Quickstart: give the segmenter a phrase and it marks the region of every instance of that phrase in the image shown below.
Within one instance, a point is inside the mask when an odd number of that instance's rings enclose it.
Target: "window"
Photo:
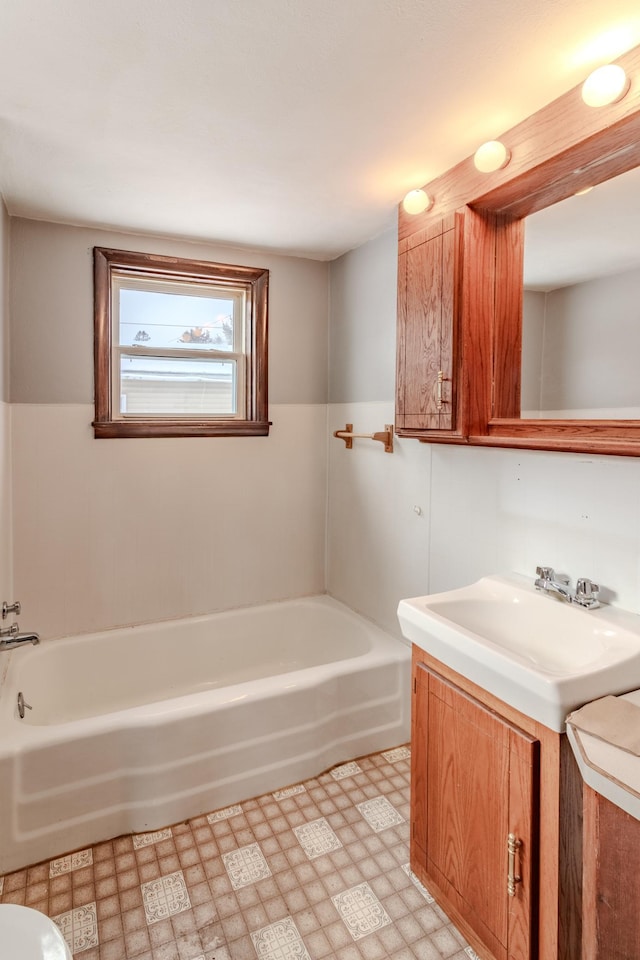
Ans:
[[[268,270],[144,254],[95,247],[94,252],[95,369],[95,411],[94,430],[96,438],[133,437],[266,435],[269,431],[267,404],[267,344]]]

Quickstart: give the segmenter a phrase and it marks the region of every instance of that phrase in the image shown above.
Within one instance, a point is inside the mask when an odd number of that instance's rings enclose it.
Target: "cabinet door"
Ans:
[[[398,325],[397,410],[396,425],[398,429],[428,429],[451,430],[455,427],[454,406],[456,392],[453,357],[456,314],[456,268],[457,262],[456,219],[452,217],[432,229],[431,234],[417,243],[406,244],[399,254],[398,271]]]
[[[527,960],[534,955],[532,939],[537,852],[538,742],[436,674],[421,667],[416,668],[414,729],[417,733],[412,818],[415,835],[412,852],[423,864],[426,877],[430,878],[497,960]],[[516,874],[520,877],[510,895],[508,882],[510,833],[520,842],[514,857]]]

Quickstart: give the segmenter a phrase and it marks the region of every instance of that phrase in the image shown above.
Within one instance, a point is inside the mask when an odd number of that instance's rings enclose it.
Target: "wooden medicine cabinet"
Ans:
[[[640,46],[617,60],[631,79],[630,89],[620,101],[597,109],[583,103],[578,86],[499,137],[512,155],[506,167],[489,174],[477,172],[471,157],[423,188],[434,200],[429,210],[415,216],[399,210],[398,328],[396,433],[426,441],[589,452],[640,457],[640,414],[605,409],[594,399],[595,412],[542,412],[534,417],[521,410],[524,281],[523,276],[525,221],[530,215],[549,209],[583,191],[640,168]],[[566,349],[576,370],[581,368],[581,344],[590,339],[601,355],[612,341],[621,339],[607,318],[596,331],[575,336]],[[622,366],[611,360],[601,377],[614,381],[622,379]],[[623,343],[627,365],[640,369],[640,341],[635,365],[628,360],[634,344]],[[608,216],[600,218],[598,243],[603,247]],[[640,377],[628,377],[638,383],[638,411],[640,407]],[[640,176],[636,182],[634,197],[640,195]]]

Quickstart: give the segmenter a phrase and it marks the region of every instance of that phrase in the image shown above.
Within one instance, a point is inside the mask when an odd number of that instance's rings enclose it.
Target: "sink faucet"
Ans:
[[[555,594],[568,603],[575,603],[587,609],[595,609],[601,606],[598,598],[599,586],[587,578],[578,578],[575,593],[569,586],[569,577],[561,574],[556,574],[553,568],[541,566],[536,568],[537,578],[534,585],[536,589]]]

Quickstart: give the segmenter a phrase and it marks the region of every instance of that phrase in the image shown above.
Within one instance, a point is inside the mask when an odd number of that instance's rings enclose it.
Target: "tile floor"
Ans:
[[[475,960],[476,955],[410,871],[408,862],[410,749],[404,746],[337,766],[311,780],[151,833],[121,837],[0,878],[0,901],[29,905],[53,917],[75,956],[85,960],[320,960],[331,957],[340,960]]]

